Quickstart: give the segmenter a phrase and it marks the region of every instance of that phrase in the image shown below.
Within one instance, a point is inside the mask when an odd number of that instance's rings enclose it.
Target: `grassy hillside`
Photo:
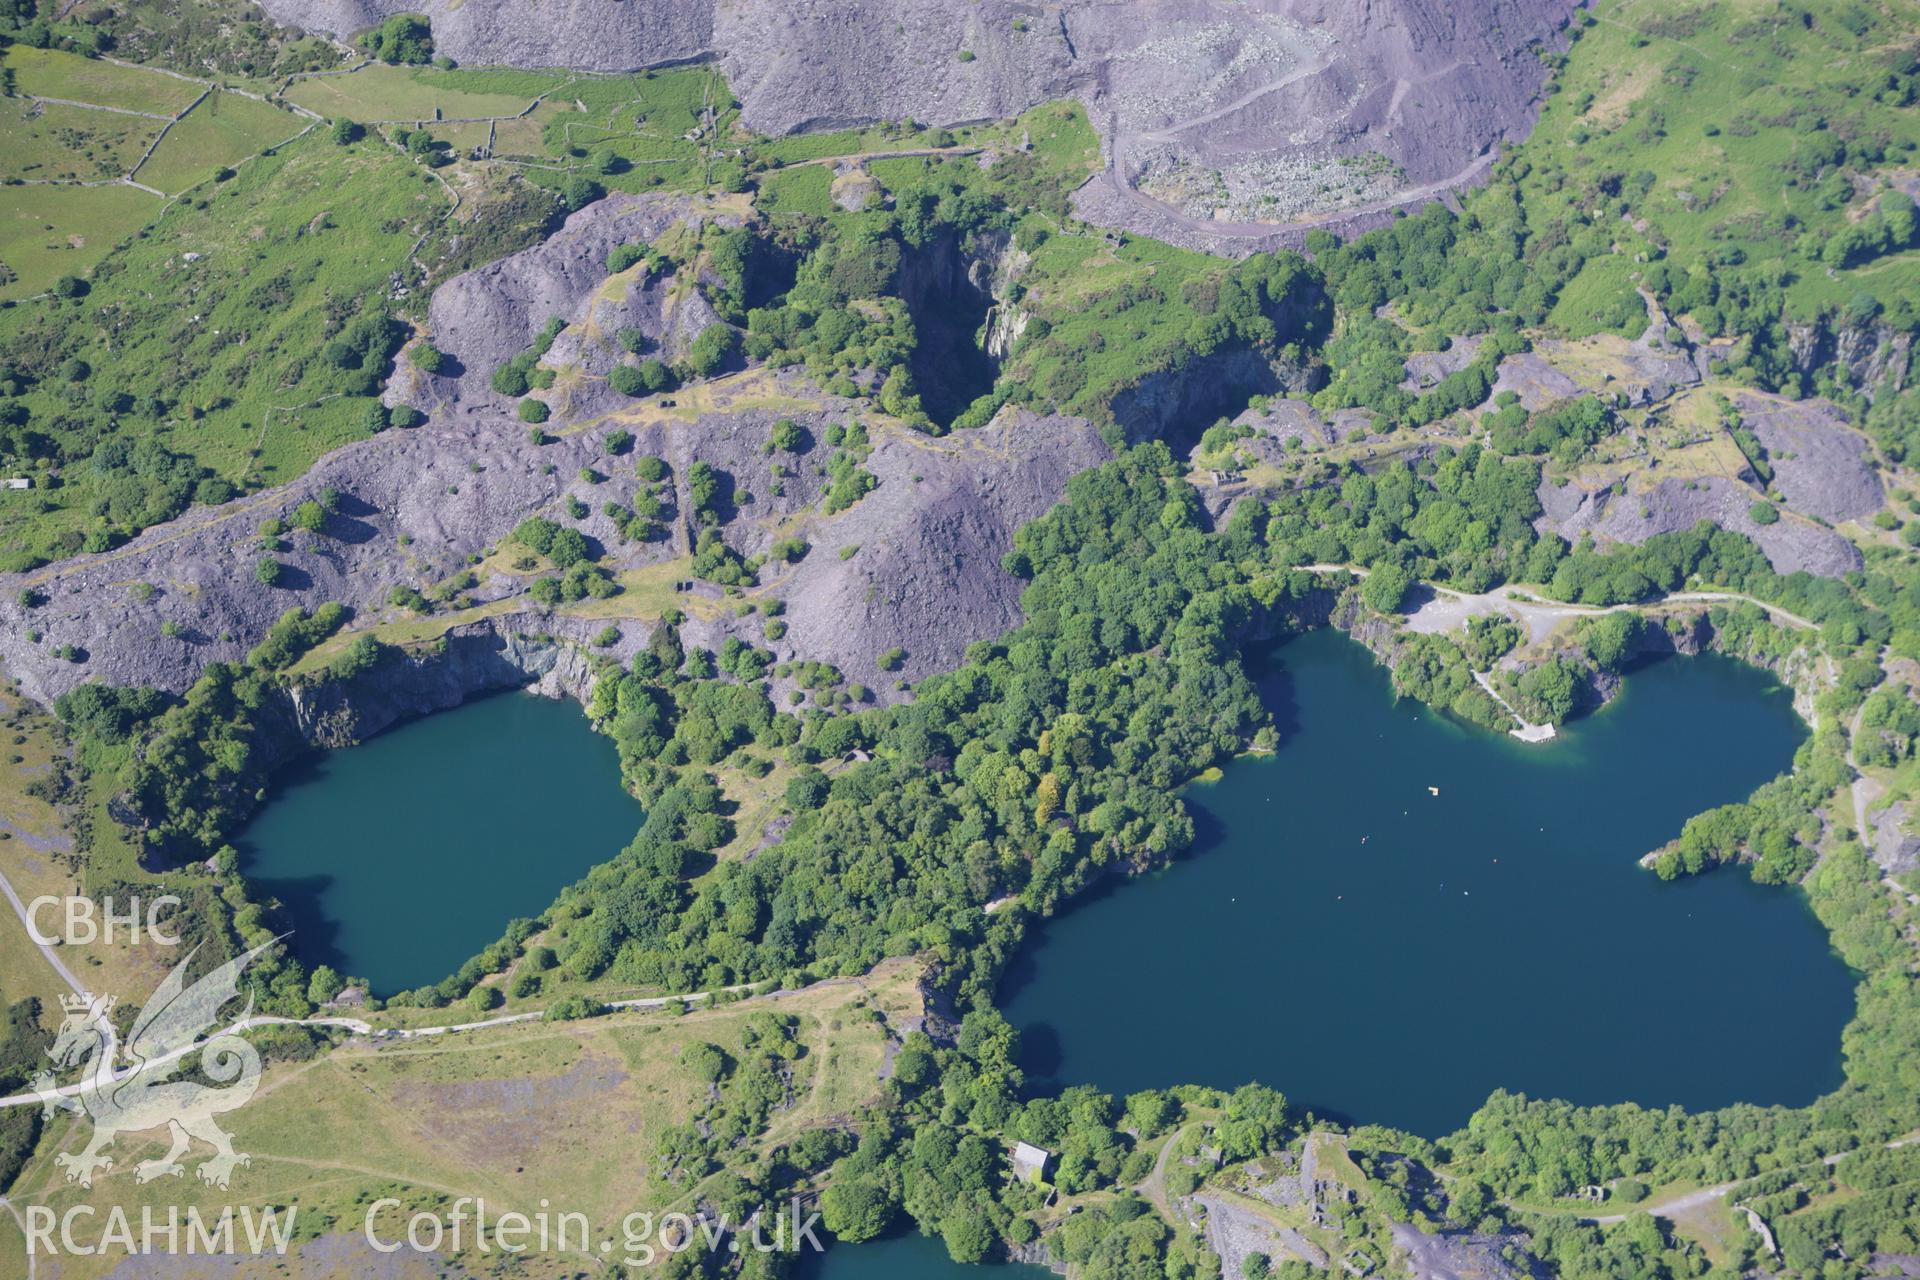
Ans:
[[[116,178],[132,170],[165,121],[127,114],[111,113],[16,97],[0,100],[0,173],[9,178],[83,181]]]
[[[157,71],[113,63],[58,50],[33,48],[23,44],[6,46],[4,66],[12,72],[14,91],[20,95],[63,99],[94,104],[105,108],[167,116],[177,114],[200,96],[201,88],[194,82]]]
[[[0,362],[27,420],[10,428],[22,454],[65,465],[62,485],[6,495],[0,506],[0,545],[12,559],[67,553],[182,510],[188,500],[220,500],[253,485],[277,483],[300,473],[321,453],[362,434],[380,370],[329,342],[352,341],[384,312],[388,276],[404,265],[412,240],[444,214],[448,200],[437,184],[395,152],[370,143],[344,148],[311,136],[168,208],[154,223],[96,271],[85,296],[0,311]],[[115,206],[136,197],[145,215],[159,202],[129,187],[98,189],[26,188],[34,193],[59,193],[84,210],[111,192]],[[89,460],[109,436],[129,446],[118,464]]]
[[[13,1192],[36,1203],[128,1206],[194,1206],[211,1216],[224,1204],[299,1205],[296,1242],[337,1235],[311,1258],[275,1265],[296,1275],[324,1271],[323,1256],[360,1242],[369,1205],[389,1195],[406,1205],[377,1218],[383,1237],[403,1236],[409,1212],[447,1206],[456,1195],[485,1196],[490,1213],[584,1213],[593,1225],[590,1249],[605,1237],[621,1243],[625,1214],[692,1210],[702,1199],[731,1206],[742,1184],[734,1169],[760,1173],[772,1153],[880,1098],[889,1029],[922,1011],[911,964],[895,963],[865,980],[828,983],[778,1000],[731,1003],[678,1016],[662,1011],[567,1022],[539,1021],[438,1039],[377,1046],[361,1043],[316,1058],[299,1035],[275,1037],[282,1060],[268,1069],[252,1103],[228,1117],[236,1148],[253,1157],[227,1191],[208,1188],[191,1175],[136,1184],[136,1162],[161,1155],[164,1135],[122,1136],[112,1165],[89,1191],[66,1184],[52,1154],[82,1146],[88,1125],[57,1119]],[[535,1249],[515,1266],[514,1274],[598,1274],[592,1252]],[[63,1276],[107,1275],[122,1258],[62,1258]],[[444,1260],[454,1272],[482,1274],[498,1256],[474,1255],[469,1234],[465,1258]],[[23,1257],[17,1235],[0,1237],[8,1262]]]
[[[233,93],[218,91],[211,93],[172,125],[151,155],[132,175],[137,182],[174,195],[209,179],[219,172],[289,139],[309,127],[309,122],[264,102]]]
[[[42,294],[61,276],[86,274],[122,242],[157,214],[163,202],[149,192],[122,185],[95,187],[34,185],[7,187],[0,208],[0,303]],[[12,321],[0,318],[0,332]]]
[[[288,100],[320,114],[364,122],[434,120],[436,111],[448,118],[516,115],[530,107],[535,99],[569,80],[566,74],[449,72],[427,67],[408,67],[373,64],[345,73],[296,79],[285,94]]]
[[[1920,114],[1913,109],[1920,55],[1920,7],[1909,0],[1748,0],[1670,5],[1649,0],[1603,0],[1580,24],[1535,132],[1512,161],[1534,221],[1558,216],[1604,229],[1628,256],[1664,261],[1674,291],[1703,313],[1713,306],[1704,288],[1687,282],[1730,273],[1780,286],[1788,313],[1806,319],[1822,308],[1847,308],[1864,292],[1888,307],[1913,296],[1920,285],[1920,244],[1909,235],[1897,246],[1865,242],[1886,192],[1920,186]],[[1612,302],[1629,283],[1618,269],[1570,290],[1554,320],[1577,334],[1611,328]]]

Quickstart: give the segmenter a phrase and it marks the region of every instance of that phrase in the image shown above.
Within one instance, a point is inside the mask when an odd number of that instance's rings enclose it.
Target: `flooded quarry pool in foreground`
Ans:
[[[1784,689],[1765,674],[1719,656],[1666,660],[1632,673],[1617,702],[1540,746],[1454,724],[1414,701],[1394,702],[1387,672],[1344,635],[1323,630],[1278,648],[1264,685],[1284,737],[1276,755],[1234,762],[1219,781],[1187,792],[1201,831],[1193,857],[1143,882],[1123,884],[1051,922],[1017,960],[1002,989],[1002,1007],[1020,1030],[1030,1078],[1097,1085],[1116,1094],[1191,1081],[1228,1088],[1257,1079],[1306,1107],[1437,1136],[1459,1127],[1495,1087],[1590,1104],[1631,1100],[1650,1105],[1803,1104],[1841,1083],[1840,1030],[1853,1011],[1852,979],[1797,889],[1755,886],[1739,868],[1667,883],[1636,864],[1697,812],[1739,799],[1787,768],[1805,732]]]
[[[577,704],[519,693],[490,696],[397,728],[356,747],[315,756],[290,771],[239,841],[243,872],[265,892],[281,898],[294,927],[292,947],[308,964],[329,963],[344,974],[367,977],[381,995],[442,979],[501,935],[508,920],[544,911],[559,890],[627,846],[645,818],[642,808],[621,786],[617,752],[609,739],[594,732]]]
[[[985,1266],[953,1262],[942,1240],[917,1233],[908,1226],[882,1238],[852,1245],[836,1245],[819,1254],[803,1251],[795,1271],[796,1280],[1057,1280],[1054,1272],[1044,1267],[1014,1263]]]

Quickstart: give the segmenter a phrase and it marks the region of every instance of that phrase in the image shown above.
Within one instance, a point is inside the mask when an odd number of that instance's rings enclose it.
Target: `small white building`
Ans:
[[[5,488],[9,490],[28,490],[32,488],[32,479],[28,477],[10,477],[5,480]]]
[[[1013,1175],[1018,1180],[1035,1183],[1043,1182],[1047,1163],[1051,1158],[1051,1154],[1045,1150],[1022,1141],[1017,1142],[1010,1153]]]

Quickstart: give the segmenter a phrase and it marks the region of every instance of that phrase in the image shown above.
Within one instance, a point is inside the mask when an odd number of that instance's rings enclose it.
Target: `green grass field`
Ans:
[[[437,109],[445,119],[511,116],[521,113],[541,94],[566,81],[566,76],[516,72],[484,73],[373,65],[345,74],[298,79],[286,92],[287,99],[319,114],[364,122],[433,120]]]
[[[372,66],[347,74],[296,79],[286,94],[289,101],[324,115],[368,123],[433,121],[437,110],[442,122],[433,133],[464,151],[484,140],[484,131],[458,122],[485,118],[497,121],[494,155],[516,166],[523,177],[540,185],[556,186],[572,172],[586,173],[608,190],[687,189],[705,180],[702,146],[686,136],[702,126],[710,99],[719,136],[730,139],[737,107],[719,79],[707,68],[691,68],[626,75],[570,75],[502,69],[451,69]]]
[[[90,181],[123,177],[137,162],[165,122],[144,117],[17,98],[0,99],[0,178],[19,178],[31,180]]]
[[[147,192],[121,185],[93,188],[70,186],[10,186],[0,208],[0,300],[25,298],[43,292],[61,275],[84,274],[102,260],[116,245],[134,233],[158,212],[162,202]],[[0,332],[7,328],[7,321],[0,319]]]
[[[620,76],[582,78],[547,100],[535,114],[542,127],[539,152],[529,158],[572,166],[601,154],[617,158],[614,172],[592,172],[594,179],[610,189],[637,192],[661,188],[686,189],[703,181],[702,147],[686,137],[702,125],[710,96],[720,137],[727,138],[738,109],[722,81],[707,68],[687,68]],[[541,182],[555,182],[560,175],[550,170],[527,170],[526,176]]]
[[[139,182],[174,194],[209,178],[219,169],[234,165],[301,132],[310,123],[292,113],[245,96],[223,92],[211,95],[173,125],[152,155],[134,175]]]
[[[679,139],[698,125],[710,92],[715,110],[723,115],[738,108],[719,77],[705,68],[685,69],[603,78],[578,82],[556,98],[583,107],[590,120],[601,127],[664,139]]]
[[[769,140],[757,149],[759,155],[777,164],[786,165],[807,161],[926,144],[919,140],[920,135],[881,127],[871,127],[820,133],[804,133]]]
[[[1548,319],[1572,339],[1580,339],[1611,332],[1630,339],[1639,337],[1647,326],[1646,304],[1635,291],[1635,265],[1627,255],[1615,254],[1589,259],[1578,274],[1563,289]]]
[[[17,94],[62,99],[172,117],[193,102],[203,90],[199,84],[161,72],[123,66],[70,53],[13,45],[4,50],[4,64],[14,71]]]
[[[931,145],[941,133],[949,134],[954,145],[991,148],[1001,155],[1001,162],[983,170],[972,157],[908,157],[874,160],[868,169],[885,186],[911,182],[937,164],[956,181],[1002,192],[1015,204],[1045,204],[1058,201],[1099,167],[1099,142],[1082,106],[1073,102],[1054,102],[1037,107],[1012,120],[953,131],[925,131],[913,136],[897,138],[881,149],[911,149]]]
[[[756,205],[762,210],[777,214],[799,213],[822,217],[829,217],[834,209],[831,191],[833,174],[830,167],[823,165],[805,165],[777,173],[762,181]]]
[[[436,140],[444,142],[457,152],[466,152],[486,144],[490,127],[487,123],[469,122],[430,126],[428,131]]]

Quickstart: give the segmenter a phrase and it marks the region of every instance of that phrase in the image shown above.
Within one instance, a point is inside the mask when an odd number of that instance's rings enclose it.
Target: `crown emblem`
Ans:
[[[104,1015],[116,1004],[117,997],[109,995],[103,998],[97,998],[85,992],[59,996],[61,1007],[70,1014],[85,1014],[97,1010],[100,1015]]]

